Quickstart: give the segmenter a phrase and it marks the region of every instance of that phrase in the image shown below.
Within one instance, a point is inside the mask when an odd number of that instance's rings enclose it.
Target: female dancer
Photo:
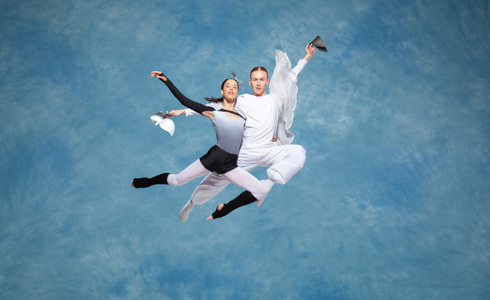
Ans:
[[[243,135],[245,123],[245,119],[235,111],[234,106],[238,91],[238,82],[231,78],[224,81],[221,86],[222,99],[205,98],[212,101],[223,101],[222,109],[218,110],[193,101],[184,96],[162,72],[152,71],[150,77],[155,77],[164,82],[175,97],[185,106],[211,119],[216,130],[217,142],[207,153],[178,174],[163,173],[152,178],[134,178],[132,186],[136,188],[145,188],[155,184],[167,184],[175,186],[182,185],[195,178],[214,172],[227,179],[236,185],[247,190],[237,198],[227,204],[221,203],[216,210],[207,220],[223,217],[238,207],[249,204],[263,198],[267,195],[268,189],[259,182],[254,176],[237,166],[237,161]]]

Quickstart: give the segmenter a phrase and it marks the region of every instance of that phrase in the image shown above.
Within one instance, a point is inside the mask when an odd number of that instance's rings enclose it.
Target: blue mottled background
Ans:
[[[277,1],[110,1],[0,0],[0,299],[488,299],[490,280],[490,2],[474,0],[364,1]],[[207,151],[216,141],[211,123],[203,117],[175,118],[177,129],[173,138],[148,120],[154,112],[182,108],[159,81],[149,77],[149,71],[162,70],[192,99],[219,95],[219,84],[233,69],[243,81],[257,64],[274,69],[274,49],[284,50],[294,63],[305,55],[304,47],[318,34],[326,42],[329,53],[317,52],[299,77],[299,101],[292,130],[296,141],[307,149],[306,166],[285,186],[276,185],[262,207],[248,206],[218,221],[204,221],[220,202],[226,201],[242,191],[232,185],[210,202],[195,208],[188,221],[182,224],[177,215],[200,180],[178,187],[160,186],[144,190],[130,189],[131,178],[179,171]],[[266,177],[264,168],[253,173],[261,179]]]

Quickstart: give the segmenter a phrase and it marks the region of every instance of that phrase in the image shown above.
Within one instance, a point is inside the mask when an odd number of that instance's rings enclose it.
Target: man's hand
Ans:
[[[315,52],[315,49],[312,43],[310,43],[306,46],[305,51],[306,49],[306,54],[304,58],[307,61],[309,61],[312,57]]]
[[[151,77],[155,77],[162,80],[166,82],[167,80],[167,79],[164,75],[163,77],[163,73],[159,71],[152,71],[151,73]]]
[[[277,138],[277,136],[274,136],[272,140],[274,142],[276,142]]]
[[[185,113],[185,109],[180,109],[182,110],[173,110],[169,112],[166,114],[168,117],[179,116],[184,113]]]

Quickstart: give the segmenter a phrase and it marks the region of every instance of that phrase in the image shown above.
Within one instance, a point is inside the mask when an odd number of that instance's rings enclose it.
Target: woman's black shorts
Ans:
[[[237,168],[237,163],[238,155],[228,153],[220,148],[216,144],[203,156],[200,159],[201,162],[206,169],[212,172],[215,172],[219,174],[224,174],[236,168]]]

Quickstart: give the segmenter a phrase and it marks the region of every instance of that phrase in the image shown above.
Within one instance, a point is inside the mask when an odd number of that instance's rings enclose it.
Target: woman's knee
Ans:
[[[255,198],[259,200],[264,199],[267,195],[269,193],[270,189],[269,189],[264,186],[262,186],[256,189],[256,190],[252,192],[250,191]]]
[[[170,173],[167,179],[168,183],[168,184],[174,186],[178,186],[183,184],[177,175],[171,174]]]

